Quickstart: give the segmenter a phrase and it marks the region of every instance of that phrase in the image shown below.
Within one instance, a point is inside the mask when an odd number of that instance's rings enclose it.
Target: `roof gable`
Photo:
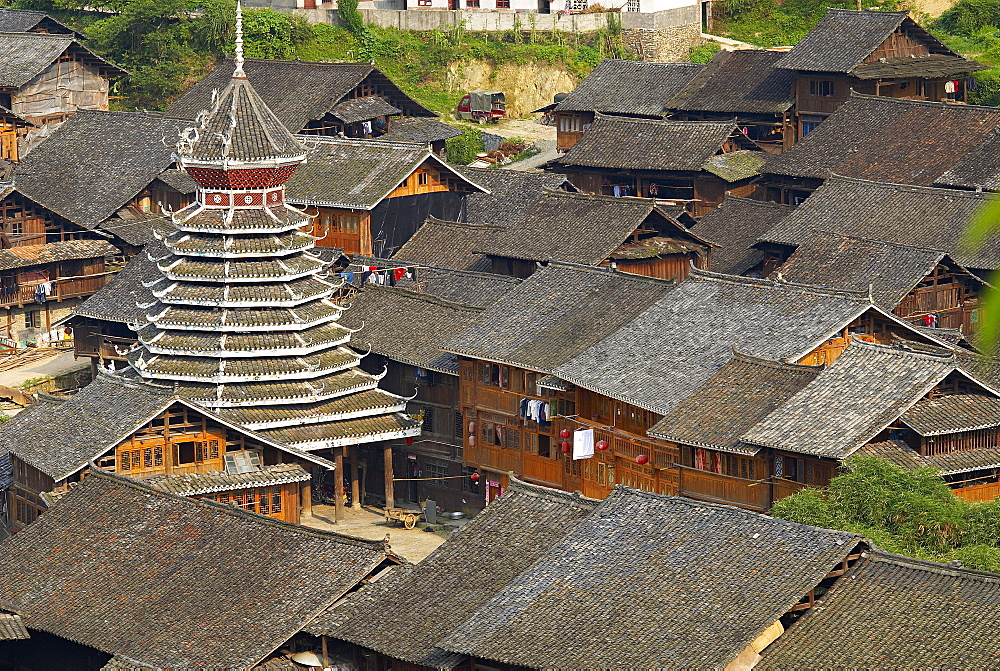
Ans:
[[[387,558],[384,546],[288,524],[219,504],[182,498],[95,470],[34,523],[1,545],[6,560],[0,566],[0,598],[31,614],[23,618],[28,628],[42,630],[154,668],[250,668],[292,636],[319,612],[356,585]]]
[[[582,522],[438,644],[442,649],[510,664],[540,668],[723,668],[821,581],[829,571],[863,540],[859,535],[787,522],[735,508],[652,494],[619,486]]]
[[[906,12],[890,12],[828,8],[825,17],[777,63],[777,67],[800,71],[848,72],[869,57],[892,33],[901,28],[913,38],[923,43],[933,52],[958,56],[913,21]]]
[[[718,51],[705,67],[668,103],[668,107],[681,111],[700,111],[734,113],[780,113],[789,109],[794,103],[794,87],[795,73],[775,67],[775,63],[786,55],[780,52],[751,49]]]
[[[44,12],[38,11],[21,10],[8,8],[0,8],[0,32],[7,33],[37,32],[71,34],[81,38],[86,36],[82,33],[72,29],[59,22]]]
[[[405,114],[416,116],[434,116],[431,112],[405,94],[380,71],[369,63],[316,63],[297,61],[247,58],[243,67],[249,81],[265,103],[290,132],[297,133],[305,129],[309,121],[321,119],[369,76],[378,79],[381,87],[385,89],[390,102],[397,107],[403,106]],[[212,90],[222,91],[232,76],[235,66],[234,60],[228,58],[174,102],[168,109],[168,114],[193,120],[201,111],[212,108]]]
[[[953,178],[961,184],[992,183],[1000,173],[1000,156],[984,154],[980,146],[987,142],[995,146],[997,130],[1000,126],[1000,109],[852,94],[851,98],[803,139],[780,154],[769,156],[762,172],[784,175],[825,179],[832,173],[857,178],[898,183],[931,186],[955,169],[961,174]]]
[[[968,250],[962,242],[970,221],[989,200],[989,194],[958,190],[902,185],[832,176],[795,210],[759,238],[763,241],[786,245],[801,245],[818,231],[934,250],[946,253],[961,265],[975,269],[992,269],[1000,267],[1000,240],[990,238],[977,250]],[[903,252],[898,246],[893,252]]]
[[[19,88],[33,79],[47,68],[69,49],[81,54],[86,61],[104,71],[105,76],[113,77],[127,74],[124,70],[99,57],[79,44],[73,34],[53,34],[30,32],[9,32],[0,34],[0,87]]]
[[[487,246],[489,239],[504,229],[499,226],[443,221],[432,216],[428,218],[412,236],[394,253],[393,258],[413,263],[476,271],[489,271],[491,264],[481,251]]]
[[[139,113],[80,110],[60,125],[53,134],[24,157],[14,170],[13,179],[16,190],[36,203],[84,228],[93,229],[110,217],[140,193],[162,172],[173,163],[172,147],[165,146],[164,140],[175,138],[187,122]]]
[[[463,356],[508,364],[542,372],[548,372],[631,319],[633,315],[672,289],[674,283],[611,270],[554,261],[534,274],[504,296],[471,324],[442,346],[445,350]]]
[[[795,206],[734,196],[730,194],[726,196],[720,205],[701,218],[693,228],[694,232],[718,244],[719,248],[712,252],[712,270],[724,274],[742,275],[764,261],[764,253],[753,247],[759,238],[794,210]]]
[[[726,122],[661,121],[599,115],[591,126],[574,146],[553,163],[557,166],[570,166],[667,171],[699,171],[711,157],[720,152],[724,144],[736,134],[736,123]]]
[[[603,59],[582,82],[554,108],[559,112],[595,112],[660,117],[664,115],[670,101],[692,77],[702,70],[702,65],[690,63],[656,63],[611,59]]]
[[[120,253],[113,245],[103,240],[68,240],[40,245],[33,245],[13,247],[0,250],[0,270],[10,270],[72,260],[100,258]]]

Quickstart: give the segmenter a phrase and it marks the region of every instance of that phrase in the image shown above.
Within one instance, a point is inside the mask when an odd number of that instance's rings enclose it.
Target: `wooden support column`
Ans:
[[[344,458],[344,449],[342,446],[334,448],[335,462],[336,468],[334,482],[335,512],[335,521],[338,522],[345,520],[345,514],[343,492]]]
[[[357,509],[361,509],[360,494],[360,485],[358,477],[358,456],[359,446],[354,445],[349,448],[351,494],[352,500],[352,508]]]
[[[384,449],[384,470],[386,509],[394,507],[393,459],[392,446],[387,444]]]

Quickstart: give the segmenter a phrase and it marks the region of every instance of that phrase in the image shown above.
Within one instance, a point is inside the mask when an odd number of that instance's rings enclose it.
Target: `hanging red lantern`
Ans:
[[[407,437],[406,440],[406,445],[412,445],[413,443],[413,438],[411,437]]]
[[[563,441],[561,444],[561,449],[562,453],[569,453],[570,451],[570,443],[567,441]]]
[[[468,427],[468,431],[471,435],[476,433],[476,422],[474,421],[470,421]]]
[[[595,446],[597,450],[602,451],[607,450],[609,446],[608,442],[606,441],[601,440],[596,443]]]
[[[475,447],[476,442],[476,438],[474,434],[470,434],[468,438],[468,443],[469,447]]]
[[[562,429],[560,432],[560,437],[563,439],[569,439],[571,434],[569,429]]]
[[[649,459],[648,455],[642,454],[641,454],[636,457],[636,462],[641,465],[644,465],[648,463]]]
[[[475,472],[473,473],[472,473],[470,477],[473,482],[477,482],[479,481],[481,477],[479,473]]]

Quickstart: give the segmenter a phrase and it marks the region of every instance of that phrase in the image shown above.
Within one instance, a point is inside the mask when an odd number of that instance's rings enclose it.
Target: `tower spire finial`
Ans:
[[[235,69],[232,77],[244,78],[245,74],[243,68],[244,61],[243,48],[243,23],[242,8],[240,0],[237,1],[236,16],[235,39]]]

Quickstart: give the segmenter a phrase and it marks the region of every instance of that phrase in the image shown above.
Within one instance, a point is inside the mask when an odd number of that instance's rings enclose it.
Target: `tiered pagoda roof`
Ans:
[[[404,413],[406,399],[378,389],[379,379],[358,367],[362,357],[347,347],[353,330],[337,324],[343,310],[332,298],[344,281],[328,274],[328,264],[311,252],[316,238],[300,230],[310,221],[305,213],[285,203],[284,183],[306,156],[306,151],[269,110],[246,79],[239,55],[234,75],[211,109],[198,116],[195,127],[185,130],[177,147],[177,161],[199,185],[195,202],[172,215],[175,231],[160,237],[164,246],[149,256],[160,272],[150,286],[154,301],[138,306],[145,314],[135,326],[140,344],[129,355],[130,375],[174,388],[180,395],[283,442],[308,450],[418,435],[419,424]]]

